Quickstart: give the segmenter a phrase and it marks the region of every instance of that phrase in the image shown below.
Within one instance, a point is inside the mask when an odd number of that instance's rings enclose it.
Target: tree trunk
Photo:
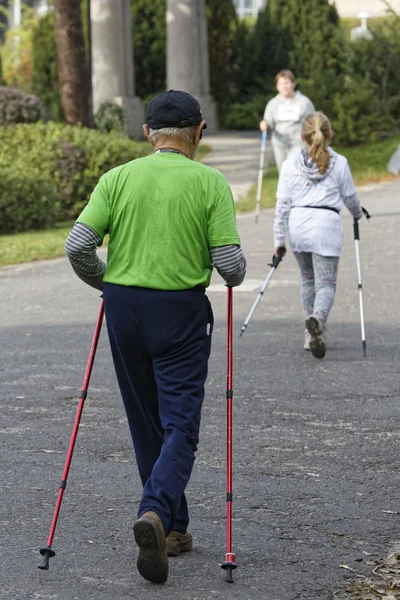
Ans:
[[[8,21],[7,14],[0,10],[0,42],[4,42],[4,38],[5,32],[9,24]],[[8,6],[8,0],[0,0],[0,8],[6,9],[10,8]]]
[[[55,20],[55,35],[61,99],[65,122],[72,125],[79,123],[87,126],[91,125],[89,96],[90,88],[90,76],[85,58],[85,51],[81,12],[81,0],[54,0]]]

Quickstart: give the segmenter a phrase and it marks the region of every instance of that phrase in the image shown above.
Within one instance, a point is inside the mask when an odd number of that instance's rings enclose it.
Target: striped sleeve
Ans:
[[[80,279],[89,285],[99,290],[103,290],[103,279],[106,268],[106,264],[99,258],[96,252],[97,246],[101,244],[102,240],[98,234],[90,227],[82,223],[77,222],[74,225],[65,243],[65,251],[73,269]]]
[[[246,272],[246,259],[244,254],[242,248],[236,245],[227,245],[229,246],[211,247],[210,252],[214,267],[215,267],[220,275],[226,282],[231,287],[239,286],[243,282]]]

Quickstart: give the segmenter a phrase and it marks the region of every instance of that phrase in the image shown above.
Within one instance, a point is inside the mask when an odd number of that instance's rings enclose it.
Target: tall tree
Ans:
[[[8,25],[8,16],[7,12],[8,6],[8,0],[0,0],[0,42],[4,42],[4,35]]]
[[[272,26],[279,26],[288,38],[289,60],[290,66],[295,72],[298,78],[319,79],[328,72],[331,77],[340,75],[343,71],[346,49],[338,15],[335,5],[331,5],[328,0],[287,0],[270,0],[267,6]]]
[[[221,126],[223,127],[228,107],[231,101],[232,87],[231,41],[230,36],[231,32],[236,25],[238,20],[232,0],[206,0],[206,8],[209,54],[210,86],[211,94],[217,103],[218,109],[218,119]]]
[[[58,69],[61,100],[65,121],[69,124],[81,123],[87,126],[91,125],[89,89],[89,71],[85,55],[85,47],[82,23],[80,0],[54,0],[55,19],[54,17]]]
[[[131,0],[133,36],[133,47],[135,66],[135,88],[138,96],[144,98],[155,93],[164,91],[166,86],[166,0]]]

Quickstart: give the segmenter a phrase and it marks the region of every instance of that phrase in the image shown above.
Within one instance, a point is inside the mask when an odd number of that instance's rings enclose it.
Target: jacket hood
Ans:
[[[334,167],[336,162],[337,155],[330,146],[327,149],[330,155],[330,161],[329,166],[326,172],[322,173],[320,172],[319,168],[309,155],[307,151],[303,148],[296,158],[296,166],[300,173],[304,175],[308,179],[312,181],[317,182],[322,180],[326,178],[332,171]]]

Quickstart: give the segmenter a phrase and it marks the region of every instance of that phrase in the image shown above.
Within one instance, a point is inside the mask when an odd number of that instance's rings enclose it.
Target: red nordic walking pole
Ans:
[[[231,287],[228,287],[227,327],[227,353],[228,357],[227,366],[227,390],[226,394],[227,402],[227,552],[225,556],[225,562],[221,566],[226,572],[226,581],[233,584],[233,570],[237,568],[235,555],[232,551],[232,411],[233,389],[232,381],[233,361],[233,336],[232,332],[233,324],[233,292]]]
[[[55,509],[48,539],[47,546],[40,549],[40,553],[43,557],[43,561],[39,566],[40,569],[49,570],[49,558],[55,556],[55,551],[51,548],[52,544],[62,501],[74,449],[83,408],[86,397],[97,347],[103,322],[104,312],[104,302],[102,301],[91,348],[82,388],[76,416],[74,424],[69,447],[62,477]]]

